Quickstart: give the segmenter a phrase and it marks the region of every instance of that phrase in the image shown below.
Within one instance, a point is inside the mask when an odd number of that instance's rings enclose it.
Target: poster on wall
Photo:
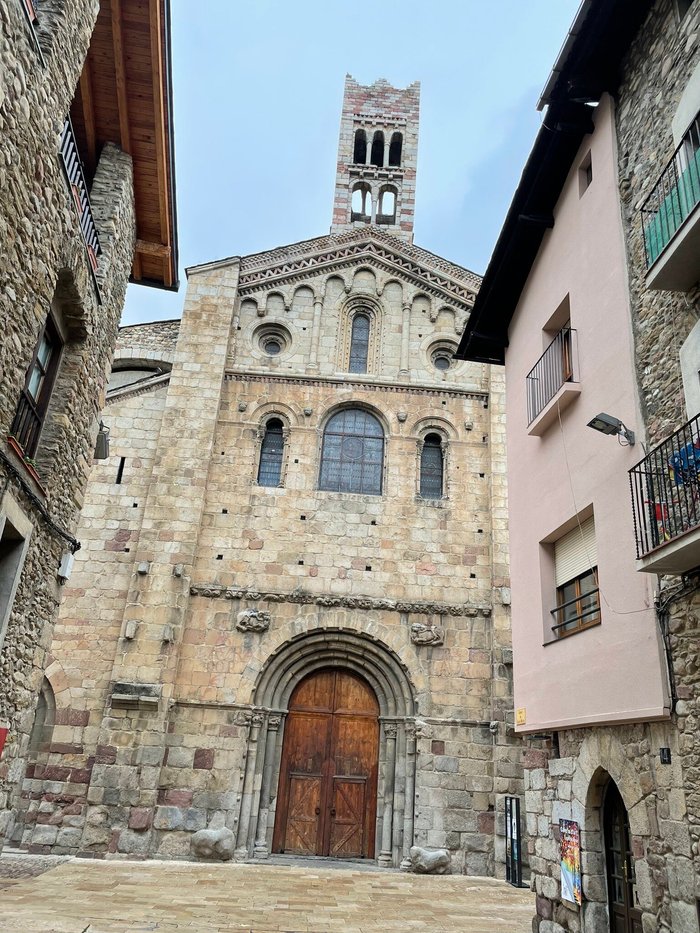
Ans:
[[[560,833],[561,887],[561,895],[563,899],[578,905],[582,904],[580,841],[579,823],[563,819],[559,821]]]

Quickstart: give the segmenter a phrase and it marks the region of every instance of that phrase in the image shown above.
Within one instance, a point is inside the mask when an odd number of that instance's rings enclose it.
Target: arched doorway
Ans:
[[[628,813],[616,784],[611,779],[606,786],[603,810],[603,821],[610,924],[610,933],[642,933],[642,913],[638,906],[634,865],[631,851]]]
[[[329,856],[340,858],[374,858],[379,740],[379,703],[370,685],[358,674],[342,668],[315,671],[300,682],[290,697],[279,775],[279,786],[272,851],[290,854]]]

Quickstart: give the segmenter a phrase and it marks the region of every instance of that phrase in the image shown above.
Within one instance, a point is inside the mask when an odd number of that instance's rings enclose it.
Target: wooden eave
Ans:
[[[178,286],[178,259],[175,190],[170,53],[170,0],[100,0],[100,7],[88,54],[71,109],[71,116],[86,175],[91,184],[104,143],[113,142],[132,156],[133,165],[137,237],[132,272],[132,282],[175,290]]]

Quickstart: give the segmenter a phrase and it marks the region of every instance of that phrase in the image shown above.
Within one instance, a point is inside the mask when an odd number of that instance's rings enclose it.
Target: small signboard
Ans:
[[[561,895],[563,899],[580,906],[582,902],[581,859],[579,823],[573,821],[561,819],[559,823],[560,833],[561,885]]]
[[[526,725],[526,708],[517,708],[516,711],[516,725]]]

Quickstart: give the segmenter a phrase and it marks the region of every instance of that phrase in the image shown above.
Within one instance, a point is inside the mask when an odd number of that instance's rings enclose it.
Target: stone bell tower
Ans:
[[[413,238],[420,90],[420,82],[415,82],[404,89],[396,89],[382,78],[369,86],[361,86],[351,76],[346,75],[340,131],[335,195],[331,234],[338,234],[366,224],[375,224],[411,243]]]

